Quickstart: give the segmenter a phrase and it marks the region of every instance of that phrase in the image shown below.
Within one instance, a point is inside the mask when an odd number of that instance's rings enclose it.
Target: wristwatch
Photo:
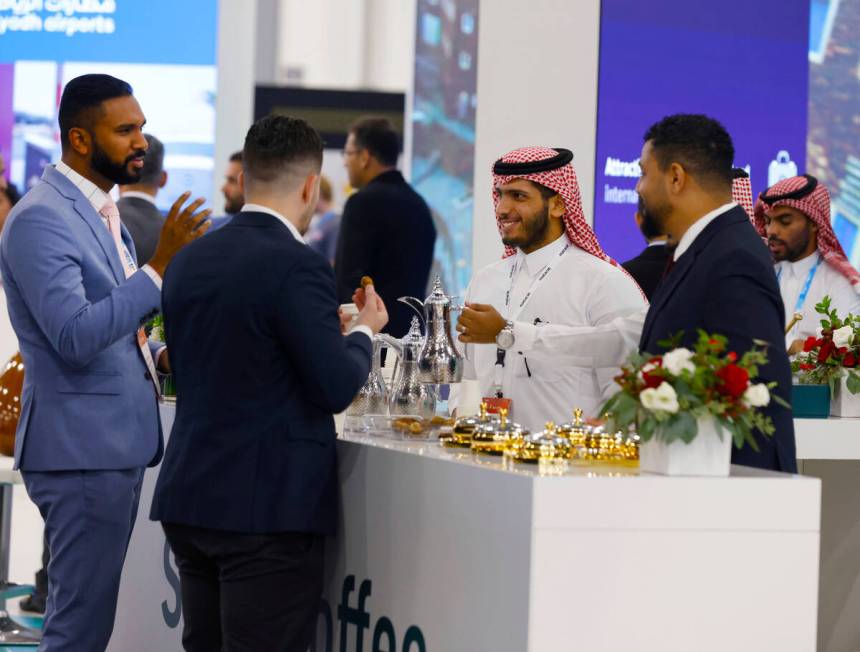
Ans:
[[[515,341],[513,329],[514,325],[512,321],[508,320],[502,330],[496,336],[495,340],[499,348],[506,350],[511,348]]]

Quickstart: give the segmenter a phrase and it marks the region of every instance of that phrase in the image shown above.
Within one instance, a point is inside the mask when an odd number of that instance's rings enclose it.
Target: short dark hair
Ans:
[[[241,165],[243,158],[243,154],[241,150],[233,153],[229,158],[229,162],[233,162],[240,163]]]
[[[651,142],[655,158],[660,168],[664,170],[674,162],[681,164],[688,173],[702,181],[707,185],[732,186],[732,167],[735,153],[731,137],[721,123],[714,119],[700,114],[677,114],[668,116],[651,126],[644,135],[644,142]]]
[[[13,206],[21,199],[21,195],[15,185],[9,182],[6,187],[3,191],[12,206]]]
[[[148,144],[148,148],[144,159],[144,163],[138,183],[142,185],[151,186],[157,186],[160,182],[163,171],[164,155],[164,147],[161,141],[150,134],[144,134]]]
[[[281,115],[269,115],[255,122],[246,135],[242,158],[242,165],[245,175],[251,180],[270,182],[290,171],[293,166],[310,165],[317,171],[321,169],[323,153],[323,143],[319,133],[304,120]]]
[[[132,88],[127,82],[105,74],[87,74],[75,78],[68,82],[63,92],[60,102],[58,119],[61,135],[61,143],[63,151],[69,147],[68,133],[73,128],[84,128],[92,133],[96,119],[96,113],[100,108],[102,103],[108,100],[132,95]]]
[[[400,152],[400,139],[391,122],[387,118],[381,117],[369,116],[358,119],[350,128],[349,132],[353,134],[356,143],[359,148],[365,149],[384,166],[395,166]]]

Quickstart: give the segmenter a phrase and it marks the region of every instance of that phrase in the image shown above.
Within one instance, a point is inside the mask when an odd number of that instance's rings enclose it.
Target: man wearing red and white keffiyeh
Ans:
[[[581,407],[587,415],[595,415],[602,401],[612,390],[617,367],[597,369],[585,358],[563,354],[560,344],[572,327],[595,326],[642,311],[648,306],[637,284],[602,248],[585,218],[570,150],[528,146],[508,153],[493,165],[493,192],[496,220],[505,249],[502,259],[475,273],[466,294],[467,305],[458,321],[459,340],[466,343],[466,377],[477,380],[482,396],[500,396],[512,400],[513,419],[532,430],[540,430],[546,420],[568,421],[573,408]],[[457,403],[457,391],[450,404]]]
[[[826,186],[810,175],[803,175],[782,180],[761,194],[755,207],[754,222],[759,233],[766,238],[773,257],[786,312],[787,324],[797,312],[803,317],[785,337],[790,353],[796,353],[802,346],[803,340],[816,334],[820,319],[814,307],[825,296],[830,296],[833,308],[842,316],[848,313],[860,314],[860,274],[849,262],[833,230],[830,220],[830,196]]]

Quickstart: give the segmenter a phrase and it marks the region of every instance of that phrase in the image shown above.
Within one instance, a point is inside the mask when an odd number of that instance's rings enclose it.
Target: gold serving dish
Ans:
[[[472,437],[476,430],[480,427],[487,424],[494,423],[498,424],[501,421],[499,415],[488,413],[486,402],[480,403],[480,414],[457,419],[454,424],[452,432],[444,436],[440,435],[440,444],[450,447],[471,448]]]
[[[527,436],[509,448],[505,454],[518,462],[538,463],[544,461],[559,461],[571,459],[574,454],[574,447],[569,439],[558,434],[554,423],[547,421],[544,431],[533,435]]]
[[[471,439],[471,448],[473,452],[495,455],[502,455],[506,450],[530,434],[528,430],[517,424],[508,420],[506,409],[501,409],[499,422],[491,421],[476,428]]]

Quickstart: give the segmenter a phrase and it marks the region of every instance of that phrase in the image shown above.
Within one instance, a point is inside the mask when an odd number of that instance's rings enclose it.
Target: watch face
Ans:
[[[504,329],[497,336],[496,341],[499,347],[506,349],[510,348],[514,342],[514,335],[510,330]]]

